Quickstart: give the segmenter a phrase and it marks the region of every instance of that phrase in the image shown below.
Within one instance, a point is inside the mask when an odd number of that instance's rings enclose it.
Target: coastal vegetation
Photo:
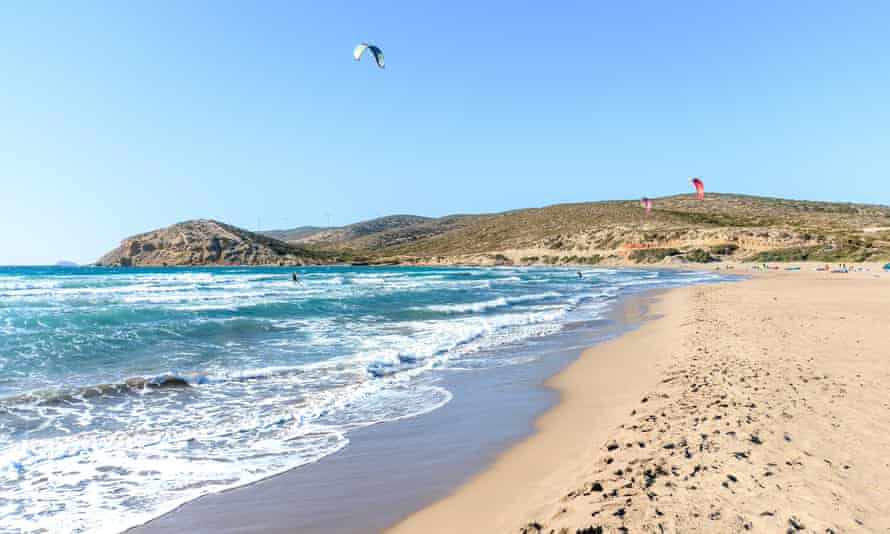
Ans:
[[[215,221],[190,221],[130,238],[100,260],[100,264],[313,264],[361,261],[370,264],[503,264],[586,265],[617,263],[703,262],[727,260],[756,261],[857,261],[890,259],[890,210],[889,206],[809,201],[714,193],[700,200],[689,194],[654,199],[654,207],[648,214],[636,200],[575,203],[486,214],[459,214],[436,218],[408,215],[393,215],[340,227],[302,227],[254,233]]]
[[[885,250],[856,244],[837,247],[832,246],[824,247],[820,246],[808,247],[795,247],[765,251],[758,253],[749,259],[750,261],[761,262],[787,262],[798,261],[839,262],[857,262],[881,260],[887,257]]]
[[[697,248],[690,251],[686,254],[686,259],[689,261],[699,263],[707,263],[715,260],[710,254],[710,253],[700,248]]]
[[[680,255],[680,250],[673,248],[653,248],[651,249],[643,249],[635,250],[629,254],[629,258],[635,262],[640,263],[652,263],[659,262],[669,257]]]

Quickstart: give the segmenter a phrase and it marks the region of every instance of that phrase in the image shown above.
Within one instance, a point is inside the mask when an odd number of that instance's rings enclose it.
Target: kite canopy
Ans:
[[[695,188],[697,197],[700,201],[704,196],[704,185],[702,181],[698,178],[691,178],[690,181]]]
[[[653,200],[647,197],[642,197],[640,200],[641,205],[646,211],[648,214],[651,210],[653,205]]]
[[[369,50],[371,54],[372,54],[377,65],[381,69],[385,67],[384,60],[384,56],[382,50],[377,46],[366,43],[359,43],[354,49],[353,56],[356,61],[359,61],[365,50]]]

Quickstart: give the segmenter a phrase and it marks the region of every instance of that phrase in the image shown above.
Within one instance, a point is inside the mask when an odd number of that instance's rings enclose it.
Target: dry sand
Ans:
[[[870,271],[845,274],[816,273],[806,264],[803,271],[758,273],[742,282],[680,288],[669,291],[653,309],[663,317],[611,342],[593,348],[548,383],[561,392],[562,402],[536,421],[537,433],[507,451],[491,466],[448,497],[406,518],[390,530],[395,533],[598,532],[890,532],[890,276],[869,265]]]

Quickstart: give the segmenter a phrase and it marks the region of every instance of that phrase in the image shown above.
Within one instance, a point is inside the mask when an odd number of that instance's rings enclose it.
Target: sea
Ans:
[[[351,432],[364,427],[424,415],[450,402],[454,396],[442,379],[456,373],[526,365],[542,355],[510,349],[603,316],[626,295],[642,291],[726,279],[717,272],[651,269],[510,267],[300,267],[296,269],[272,267],[162,268],[0,267],[0,531],[12,533],[64,532],[115,533],[143,523],[202,495],[244,485],[321,459],[349,446]]]

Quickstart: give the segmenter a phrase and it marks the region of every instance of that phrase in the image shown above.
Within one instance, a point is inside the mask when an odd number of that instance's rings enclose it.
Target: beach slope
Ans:
[[[450,496],[395,524],[391,532],[548,532],[875,532],[890,529],[890,462],[886,457],[890,439],[890,277],[872,272],[837,274],[798,271],[767,273],[743,282],[678,288],[669,292],[653,310],[663,317],[613,341],[593,348],[549,382],[562,393],[562,402],[536,421],[537,432],[502,455],[497,461]]]

